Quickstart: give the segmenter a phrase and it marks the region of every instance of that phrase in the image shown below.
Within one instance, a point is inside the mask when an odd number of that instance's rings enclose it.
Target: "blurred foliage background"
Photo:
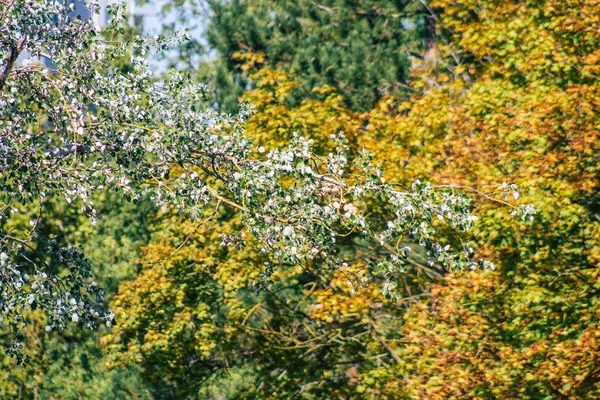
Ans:
[[[382,274],[363,267],[374,254],[368,243],[341,238],[348,268],[332,272],[314,264],[294,267],[268,265],[251,246],[239,249],[221,247],[219,234],[239,231],[239,214],[219,208],[207,224],[193,224],[175,210],[157,211],[144,201],[130,205],[109,192],[97,199],[99,223],[93,228],[85,216],[73,217],[78,206],[49,201],[42,204],[55,218],[42,221],[44,231],[67,243],[82,246],[95,267],[97,279],[112,301],[118,324],[92,332],[69,328],[63,332],[44,332],[44,315],[31,314],[25,364],[1,356],[0,398],[24,399],[294,399],[441,399],[460,398],[513,399],[600,398],[600,133],[600,0],[307,1],[210,0],[206,38],[218,57],[193,64],[191,46],[178,54],[193,78],[210,83],[213,103],[225,112],[234,112],[242,101],[256,109],[246,126],[247,134],[267,149],[284,144],[294,132],[313,138],[325,156],[331,145],[330,136],[344,131],[355,154],[365,147],[384,168],[387,180],[408,185],[416,179],[471,188],[479,221],[467,238],[479,256],[496,264],[493,272],[465,271],[436,276],[412,274],[399,275],[402,296],[392,300],[381,295]],[[487,198],[506,182],[517,184],[521,191],[510,202],[536,205],[535,220],[524,223],[511,218],[511,209]],[[22,214],[3,224],[26,225],[32,216]],[[192,2],[170,1],[166,6],[184,11]],[[191,23],[198,15],[181,13]],[[411,262],[421,263],[417,253]]]

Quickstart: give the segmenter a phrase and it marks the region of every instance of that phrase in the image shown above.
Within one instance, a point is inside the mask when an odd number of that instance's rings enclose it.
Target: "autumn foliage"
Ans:
[[[143,392],[140,398],[291,399],[600,399],[600,0],[436,0],[428,2],[396,2],[387,8],[372,0],[364,11],[358,2],[324,1],[317,13],[309,3],[280,2],[281,25],[270,25],[269,1],[225,2],[210,34],[228,53],[229,75],[251,87],[238,100],[254,108],[243,129],[263,152],[286,145],[296,133],[314,139],[316,152],[323,158],[337,145],[330,138],[343,132],[349,143],[349,170],[365,149],[384,172],[383,181],[408,187],[417,180],[468,193],[477,219],[469,233],[440,228],[443,245],[471,247],[478,258],[494,264],[492,268],[452,271],[428,262],[415,243],[402,241],[409,254],[407,271],[371,268],[389,253],[352,233],[335,238],[344,265],[331,269],[316,261],[294,266],[282,260],[276,265],[258,250],[239,213],[220,204],[195,223],[175,207],[153,212],[135,260],[120,268],[123,279],[110,303],[118,323],[101,334],[102,355],[94,358],[116,383],[122,371],[135,371],[142,380],[129,382],[128,393]],[[317,68],[298,72],[298,65],[308,65],[305,53],[286,56],[279,41],[302,27],[290,15],[309,15],[313,25],[289,49],[316,41],[312,31],[334,38],[343,27],[326,25],[345,7],[354,10],[362,30],[375,32],[360,48],[389,40],[375,34],[380,31],[411,45],[392,55],[397,64],[370,63],[364,74],[386,83],[390,73],[376,72],[399,69],[395,90],[368,87],[351,73],[360,59],[344,70],[320,73]],[[264,24],[271,36],[253,37],[260,49],[246,48],[222,35],[235,26],[236,38],[255,35]],[[30,352],[40,365],[49,363],[43,352],[49,339],[37,324],[32,327],[38,349]],[[386,208],[365,198],[362,204],[373,221],[385,221]],[[14,380],[47,380],[32,369],[15,369]],[[133,243],[123,243],[123,255],[113,255],[115,266],[133,258]],[[223,246],[224,236],[243,232],[246,246]],[[418,15],[410,39],[398,19]],[[525,221],[514,216],[516,208],[530,205],[536,209]],[[0,389],[16,397],[19,389],[12,381]],[[413,36],[430,25],[436,28],[415,43]],[[344,60],[345,46],[335,46],[336,62]],[[341,88],[334,77],[353,83]],[[395,290],[384,287],[392,274]],[[380,49],[365,48],[366,54],[379,54]]]
[[[189,392],[189,372],[241,371],[247,396],[266,398],[505,398],[594,398],[600,396],[598,303],[600,255],[600,150],[598,128],[600,121],[600,22],[599,3],[592,1],[552,1],[523,3],[514,1],[436,1],[429,4],[439,18],[436,43],[421,57],[413,57],[413,96],[409,102],[386,96],[372,111],[360,114],[346,109],[335,87],[315,87],[323,100],[306,100],[292,107],[285,101],[297,85],[290,75],[267,68],[253,72],[257,87],[243,97],[258,110],[248,123],[247,131],[267,148],[285,142],[295,130],[313,137],[326,149],[328,135],[344,130],[357,150],[365,146],[383,166],[388,180],[411,184],[416,178],[471,188],[479,221],[468,238],[480,257],[493,261],[495,270],[453,272],[438,280],[412,280],[402,301],[385,299],[380,292],[381,275],[363,268],[359,242],[345,244],[356,258],[347,271],[283,270],[272,276],[263,291],[252,292],[251,285],[260,280],[260,258],[248,253],[224,253],[215,234],[177,222],[159,233],[147,251],[149,263],[135,282],[124,284],[114,305],[120,322],[109,343],[129,360],[142,362],[147,379]],[[526,223],[513,218],[504,201],[535,205],[536,216]],[[516,184],[520,190],[497,202],[489,195],[501,192],[503,184]],[[189,245],[161,264],[153,261],[169,255],[189,233]],[[245,55],[259,68],[263,56]],[[190,348],[201,358],[189,359]]]
[[[521,225],[510,218],[510,210],[494,207],[483,198],[477,207],[479,218],[473,237],[480,254],[497,264],[495,273],[468,272],[451,275],[431,288],[431,296],[407,313],[403,330],[406,345],[399,349],[403,362],[398,373],[405,378],[404,388],[411,396],[429,398],[597,398],[600,394],[598,303],[600,255],[600,197],[599,86],[598,79],[600,36],[599,2],[587,1],[514,2],[510,1],[436,1],[431,4],[443,10],[438,30],[441,38],[429,57],[419,61],[413,85],[423,90],[408,103],[398,105],[391,100],[383,101],[372,114],[366,145],[382,157],[392,177],[407,179],[424,175],[437,182],[460,184],[485,192],[495,191],[502,182],[516,183],[521,189],[519,201],[535,203],[537,214],[531,223]],[[398,151],[385,153],[392,145]]]

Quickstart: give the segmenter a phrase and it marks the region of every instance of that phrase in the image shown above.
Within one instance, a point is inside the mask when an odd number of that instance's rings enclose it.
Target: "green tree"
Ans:
[[[290,94],[290,100],[297,102],[310,96],[313,88],[329,85],[337,88],[344,97],[347,106],[356,111],[368,111],[383,95],[395,95],[406,96],[410,64],[408,54],[418,54],[430,32],[430,22],[423,7],[410,0],[382,1],[378,0],[360,1],[331,0],[321,1],[282,1],[240,0],[230,1],[210,0],[211,14],[207,30],[207,37],[211,47],[219,52],[221,60],[217,67],[214,79],[217,100],[224,110],[237,109],[239,96],[251,86],[252,82],[242,68],[245,63],[243,53],[249,52],[266,55],[266,66],[287,71],[299,77],[297,90]]]
[[[22,318],[27,325],[23,331],[22,343],[25,347],[16,354],[6,354],[2,350],[1,374],[6,377],[0,387],[0,398],[123,398],[131,396],[145,397],[140,383],[136,368],[126,368],[108,372],[104,366],[102,351],[98,343],[99,331],[83,330],[72,322],[64,331],[47,331],[48,317],[39,311],[25,312]],[[31,221],[35,221],[37,235],[48,238],[64,245],[82,249],[92,263],[91,272],[108,301],[116,291],[116,286],[121,279],[134,277],[136,271],[137,247],[147,241],[148,227],[154,208],[148,200],[144,199],[135,205],[118,198],[118,194],[105,191],[94,195],[93,201],[99,213],[96,226],[92,225],[89,215],[79,209],[80,205],[52,196],[37,201],[4,219],[0,224],[8,232],[26,231],[32,228]],[[125,74],[133,71],[130,51],[110,61],[111,67]],[[113,40],[124,40],[135,36],[136,31],[127,26],[123,26],[123,31],[109,33]],[[0,346],[3,349],[15,349],[14,337],[4,328]],[[46,125],[31,126],[30,133],[43,138]],[[62,276],[61,265],[57,263],[51,267],[56,275]],[[17,69],[34,67],[26,61],[23,65],[11,65]],[[104,65],[98,64],[98,71],[102,71]]]
[[[92,399],[145,397],[145,392],[135,366],[109,371],[105,368],[104,354],[98,341],[104,330],[84,330],[72,323],[64,330],[57,332],[46,332],[47,317],[37,310],[23,315],[28,324],[24,331],[24,347],[21,355],[25,362],[21,362],[2,351],[0,372],[5,378],[0,385],[0,398],[31,398]],[[40,203],[45,218],[40,221],[37,228],[40,235],[54,238],[63,243],[82,248],[92,264],[92,272],[100,287],[105,289],[107,301],[115,294],[117,285],[122,279],[133,278],[136,274],[139,255],[136,248],[149,240],[148,225],[152,222],[153,206],[147,201],[134,204],[119,199],[117,194],[105,192],[93,198],[99,214],[96,226],[92,226],[89,217],[75,206],[61,199],[51,198]],[[39,211],[36,206],[32,211],[11,216],[4,228],[11,230],[30,228],[29,221],[37,216]],[[14,337],[3,335],[0,347],[9,349]]]

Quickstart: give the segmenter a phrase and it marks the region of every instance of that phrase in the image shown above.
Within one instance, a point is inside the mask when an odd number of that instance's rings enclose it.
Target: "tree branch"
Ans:
[[[27,41],[27,36],[23,36],[19,42],[16,46],[12,45],[10,47],[10,51],[6,66],[0,75],[0,91],[2,90],[10,73],[13,68],[15,63],[23,49]]]

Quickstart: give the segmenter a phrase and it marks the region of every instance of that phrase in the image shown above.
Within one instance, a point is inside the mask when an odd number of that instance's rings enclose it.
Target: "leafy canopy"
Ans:
[[[326,268],[336,268],[341,264],[336,239],[351,231],[388,249],[390,258],[382,261],[389,269],[403,268],[407,256],[400,239],[408,237],[427,250],[428,260],[450,270],[477,266],[467,245],[457,250],[437,243],[433,221],[441,218],[451,230],[466,231],[474,221],[469,212],[470,200],[456,191],[419,182],[402,189],[381,179],[382,172],[371,165],[366,152],[349,164],[346,139],[341,135],[333,135],[333,151],[320,155],[313,152],[313,141],[294,134],[288,146],[267,151],[254,145],[244,131],[247,111],[231,117],[203,108],[204,85],[189,82],[184,74],[174,73],[162,80],[154,79],[143,56],[152,48],[167,49],[170,39],[162,37],[121,42],[110,40],[110,33],[122,31],[125,19],[123,7],[109,8],[113,23],[103,38],[96,33],[91,22],[69,17],[69,8],[58,2],[28,0],[1,4],[2,42],[0,84],[0,199],[1,220],[33,207],[48,196],[63,195],[67,202],[76,202],[93,221],[96,213],[92,193],[104,190],[116,191],[135,202],[147,196],[159,207],[173,207],[196,221],[223,204],[240,212],[246,231],[258,240],[258,249],[275,264],[286,262],[294,265],[317,260]],[[90,275],[90,264],[80,250],[38,234],[37,227],[41,214],[31,220],[31,229],[1,230],[0,271],[3,283],[0,294],[3,318],[13,331],[20,332],[22,311],[38,307],[48,315],[47,330],[63,327],[68,320],[92,327],[100,319],[110,326],[114,314],[106,308],[102,291]],[[387,222],[372,224],[363,199],[379,202],[387,211]],[[128,52],[136,54],[131,70],[121,71],[110,67],[110,61]],[[34,62],[16,63],[18,56],[27,52],[30,57],[48,59],[51,66]],[[223,245],[243,244],[244,238],[239,235],[223,236]]]
[[[402,330],[407,343],[399,352],[402,362],[396,373],[407,377],[402,384],[410,395],[431,398],[598,398],[600,369],[597,357],[599,326],[598,294],[600,257],[599,182],[600,151],[598,138],[600,85],[598,81],[600,40],[597,1],[442,1],[431,2],[441,10],[435,58],[419,64],[414,85],[424,90],[407,104],[388,100],[370,114],[371,126],[362,143],[383,159],[388,179],[411,179],[425,174],[438,184],[466,185],[486,192],[502,181],[515,182],[521,189],[519,202],[533,203],[538,214],[530,224],[516,224],[509,211],[483,203],[475,205],[479,220],[471,233],[478,253],[496,264],[494,273],[457,272],[431,288],[432,296],[411,311]],[[394,145],[397,151],[384,153]]]
[[[337,87],[343,96],[345,105],[356,111],[368,111],[384,95],[399,95],[407,97],[410,61],[408,54],[418,54],[431,27],[425,9],[418,3],[405,0],[386,1],[376,0],[361,1],[329,0],[316,2],[287,0],[275,2],[259,0],[237,0],[233,1],[209,0],[211,15],[207,29],[207,41],[222,57],[214,76],[216,99],[224,110],[238,109],[238,97],[255,84],[245,71],[247,53],[262,54],[268,67],[295,73],[298,86],[287,98],[297,104],[303,99],[317,95],[310,90],[327,85]]]

